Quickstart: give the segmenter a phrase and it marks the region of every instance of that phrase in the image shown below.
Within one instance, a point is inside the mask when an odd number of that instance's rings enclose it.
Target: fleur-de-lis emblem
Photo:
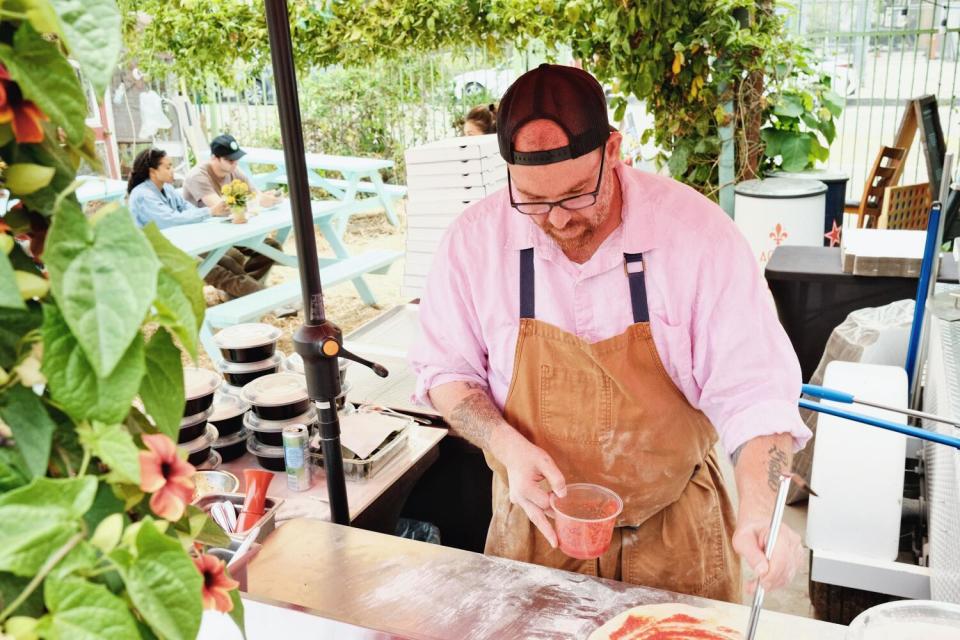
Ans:
[[[779,222],[775,228],[772,232],[770,232],[769,236],[774,242],[776,246],[780,246],[787,238],[789,234],[785,230]]]

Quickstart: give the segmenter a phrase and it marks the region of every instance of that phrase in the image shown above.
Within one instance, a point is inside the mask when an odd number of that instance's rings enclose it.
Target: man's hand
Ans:
[[[769,531],[770,517],[768,513],[765,517],[747,521],[740,518],[732,540],[734,549],[747,562],[756,578],[749,581],[747,585],[748,592],[752,594],[756,589],[757,579],[767,592],[781,588],[792,582],[805,557],[804,551],[799,535],[786,525],[782,524],[779,531],[775,549],[770,561],[766,561],[765,552],[766,541]]]
[[[229,215],[229,211],[226,203],[223,199],[219,199],[214,205],[210,206],[210,211],[211,215],[217,217],[221,217]]]
[[[507,471],[511,502],[521,507],[529,519],[540,531],[553,548],[557,548],[557,536],[551,523],[546,514],[550,512],[550,494],[541,487],[541,482],[546,481],[551,491],[561,498],[566,494],[565,479],[553,460],[547,452],[531,443],[514,429],[495,432],[491,445],[491,453],[503,464]]]
[[[557,538],[553,528],[545,513],[549,508],[549,494],[541,488],[540,483],[546,480],[551,490],[559,496],[565,495],[565,481],[554,461],[545,451],[534,445],[507,423],[489,395],[486,386],[475,382],[458,381],[439,385],[429,391],[430,400],[441,413],[454,433],[487,451],[502,464],[507,471],[511,502],[520,506],[554,548],[557,544]]]
[[[737,526],[733,536],[733,547],[748,564],[756,577],[748,583],[747,588],[750,593],[755,592],[757,579],[767,592],[783,587],[792,581],[804,560],[804,552],[799,535],[783,523],[780,528],[774,551],[769,562],[765,558],[765,548],[776,497],[781,476],[791,472],[793,439],[788,433],[755,438],[744,445],[737,460],[735,470],[740,502]]]

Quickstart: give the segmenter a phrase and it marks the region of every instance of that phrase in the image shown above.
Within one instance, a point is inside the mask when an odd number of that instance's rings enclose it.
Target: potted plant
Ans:
[[[120,15],[113,0],[85,0],[81,3],[13,0],[0,7],[0,185],[16,203],[0,214],[0,637],[21,640],[40,638],[130,639],[137,638],[193,639],[197,634],[204,606],[227,610],[243,623],[239,596],[221,561],[205,553],[206,545],[227,545],[226,535],[201,511],[191,505],[194,471],[174,444],[184,403],[181,350],[196,357],[198,329],[205,306],[194,260],[172,246],[154,225],[139,231],[124,207],[109,206],[87,217],[72,192],[81,161],[98,168],[92,132],[85,126],[86,100],[70,57],[102,96],[121,50]]]
[[[234,223],[239,224],[246,222],[246,215],[251,194],[248,184],[242,180],[235,179],[228,184],[222,187],[221,193],[226,203],[232,214],[232,219]]]

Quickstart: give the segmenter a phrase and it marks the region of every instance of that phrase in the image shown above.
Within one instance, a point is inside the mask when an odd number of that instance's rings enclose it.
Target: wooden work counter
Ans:
[[[416,482],[436,459],[438,455],[437,445],[447,433],[445,429],[423,426],[412,426],[410,430],[409,439],[402,451],[371,478],[364,480],[347,480],[346,485],[351,521],[358,527],[391,533],[408,494]],[[277,514],[277,523],[297,517],[331,520],[325,474],[320,472],[314,485],[307,491],[298,492],[288,489],[286,474],[276,472],[266,495],[284,500]],[[223,464],[221,468],[232,473],[242,480],[244,468],[261,468],[253,455],[248,453],[237,460]]]
[[[303,623],[312,618],[318,625],[335,623],[372,630],[355,629],[351,638],[406,638],[412,640],[550,639],[583,638],[615,614],[636,605],[677,601],[696,606],[735,607],[746,625],[749,607],[727,604],[555,570],[307,519],[291,520],[270,535],[248,569],[248,588],[251,598],[288,603],[313,613]],[[845,627],[779,613],[763,612],[757,640],[843,640]],[[270,608],[255,603],[259,616],[271,615]],[[285,609],[276,609],[275,616],[290,615]]]

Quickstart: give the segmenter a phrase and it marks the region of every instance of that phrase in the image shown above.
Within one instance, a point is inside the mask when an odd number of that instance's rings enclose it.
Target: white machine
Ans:
[[[960,451],[951,447],[928,443],[821,413],[819,418],[810,486],[821,496],[810,498],[806,542],[811,549],[810,596],[819,618],[845,623],[864,608],[893,598],[930,599],[960,604]],[[931,316],[922,410],[952,420],[960,420],[960,322],[950,322]],[[828,367],[823,386],[852,393],[858,398],[903,408],[909,407],[907,378],[902,366],[834,362]],[[889,411],[857,405],[855,412],[893,422],[906,423],[906,416]],[[960,429],[947,424],[923,420],[923,428],[948,436],[960,437]],[[824,405],[841,406],[824,400]]]

